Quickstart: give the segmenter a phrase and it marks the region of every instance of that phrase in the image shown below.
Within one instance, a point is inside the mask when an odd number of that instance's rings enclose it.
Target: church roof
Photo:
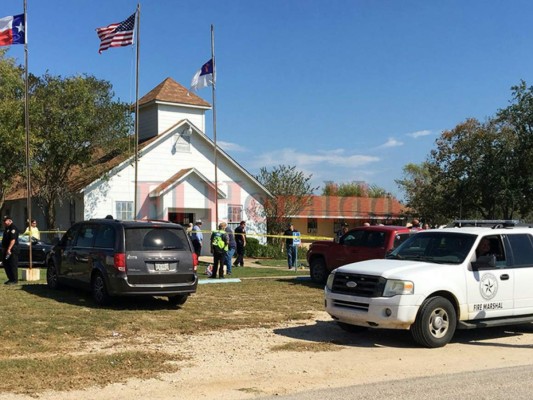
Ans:
[[[211,108],[210,104],[169,77],[141,98],[139,100],[139,107],[153,102],[165,102],[197,106],[204,108]]]
[[[158,197],[165,191],[174,185],[178,184],[182,181],[186,179],[190,175],[195,175],[208,185],[214,192],[215,186],[213,182],[209,181],[204,175],[194,168],[187,168],[179,171],[171,177],[159,185],[149,193],[149,197]],[[227,194],[225,193],[219,188],[217,191],[220,198],[227,198]]]

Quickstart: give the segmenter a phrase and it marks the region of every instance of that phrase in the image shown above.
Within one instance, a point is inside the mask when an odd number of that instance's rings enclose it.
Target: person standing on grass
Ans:
[[[5,216],[3,219],[5,228],[2,239],[2,261],[8,280],[4,283],[9,285],[18,284],[18,267],[19,245],[18,239],[19,235],[19,232],[17,228],[14,224],[10,216]]]
[[[228,237],[228,249],[226,253],[226,259],[225,263],[227,267],[226,271],[227,275],[231,275],[232,271],[233,255],[235,254],[236,248],[236,242],[234,233],[230,226],[226,226],[225,230]]]
[[[244,267],[244,259],[246,243],[246,221],[241,221],[239,225],[235,230],[235,238],[237,247],[236,248],[236,252],[237,256],[235,262],[235,266],[239,266]]]
[[[194,225],[191,232],[192,232],[191,237],[192,242],[194,249],[194,251],[199,258],[201,256],[202,248],[203,235],[201,231],[202,224],[202,220],[197,220]]]
[[[294,244],[294,232],[298,232],[294,227],[292,223],[288,223],[288,229],[284,232],[284,236],[286,236],[285,243],[286,251],[287,253],[288,269],[291,270],[295,269],[297,262],[297,248]]]
[[[225,230],[227,225],[225,222],[221,222],[218,226],[218,230],[212,232],[210,240],[211,244],[211,252],[213,255],[213,265],[212,274],[209,278],[216,278],[218,273],[220,279],[224,278],[224,271],[223,267],[226,260],[226,253],[228,249],[228,244],[229,240]]]

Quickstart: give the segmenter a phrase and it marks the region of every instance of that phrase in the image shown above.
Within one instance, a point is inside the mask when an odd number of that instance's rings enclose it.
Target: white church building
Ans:
[[[266,234],[266,222],[263,212],[264,201],[271,196],[267,189],[240,165],[220,148],[215,149],[215,142],[205,134],[205,112],[211,109],[211,105],[169,77],[139,100],[139,156],[137,164],[137,212],[134,216],[135,174],[134,155],[128,158],[121,156],[102,161],[97,175],[74,173],[75,177],[69,185],[75,196],[57,205],[56,227],[64,231],[76,221],[103,217],[110,215],[118,219],[152,219],[167,220],[184,224],[202,220],[202,230],[213,230],[219,221],[225,221],[234,229],[241,220],[246,220],[248,233]],[[10,215],[21,230],[27,217],[25,192],[18,190],[7,196],[3,212]],[[42,213],[32,201],[32,217],[36,219],[41,230],[46,230]],[[215,204],[218,204],[218,222],[216,218]],[[215,156],[217,168],[215,189]],[[204,245],[204,250],[208,251],[209,246]]]

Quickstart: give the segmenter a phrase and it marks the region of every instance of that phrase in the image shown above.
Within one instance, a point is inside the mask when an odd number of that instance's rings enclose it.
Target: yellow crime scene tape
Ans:
[[[248,237],[266,237],[286,239],[291,237],[283,235],[275,235],[258,233],[250,232],[246,232],[245,235]],[[299,235],[299,239],[303,241],[329,240],[333,240],[333,237],[321,236],[303,235]],[[67,231],[53,230],[54,231],[40,231],[41,234],[62,234]],[[204,234],[212,233],[214,231],[206,230],[195,231],[200,232]],[[244,234],[239,233],[233,233],[236,235],[242,235]],[[293,235],[292,238],[296,238]],[[191,231],[189,234],[193,233]]]
[[[263,237],[280,238],[284,239],[291,238],[295,238],[295,236],[288,236],[280,234],[280,235],[265,234],[252,232],[247,232],[244,234],[238,233],[234,233],[234,235],[245,235],[248,237]],[[298,239],[308,241],[323,240],[333,240],[333,237],[322,236],[300,235]],[[201,230],[196,232],[206,233],[205,234],[214,232],[207,230]],[[193,233],[192,231],[188,233]]]

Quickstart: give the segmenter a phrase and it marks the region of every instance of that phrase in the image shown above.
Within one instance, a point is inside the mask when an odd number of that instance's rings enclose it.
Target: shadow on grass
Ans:
[[[173,305],[169,302],[167,297],[139,296],[134,296],[112,297],[110,303],[105,306],[99,306],[92,300],[90,292],[75,288],[66,287],[56,290],[52,290],[45,284],[27,284],[21,286],[21,290],[33,295],[61,303],[97,309],[122,310],[158,310],[171,309],[173,310],[181,308],[179,306]]]
[[[324,285],[313,282],[309,276],[296,276],[292,277],[288,276],[289,277],[279,278],[275,279],[280,282],[285,282],[289,284],[294,286],[296,285],[319,289],[322,290],[324,289]]]
[[[364,328],[358,333],[344,331],[334,320],[329,321],[318,321],[313,325],[308,325],[295,327],[275,329],[274,333],[300,340],[321,343],[326,342],[341,346],[372,348],[377,347],[408,348],[421,348],[413,340],[409,331],[405,330],[395,330]],[[457,330],[450,343],[467,344],[479,346],[492,347],[524,348],[531,349],[533,345],[516,343],[498,343],[493,340],[533,333],[533,324],[465,330]]]

